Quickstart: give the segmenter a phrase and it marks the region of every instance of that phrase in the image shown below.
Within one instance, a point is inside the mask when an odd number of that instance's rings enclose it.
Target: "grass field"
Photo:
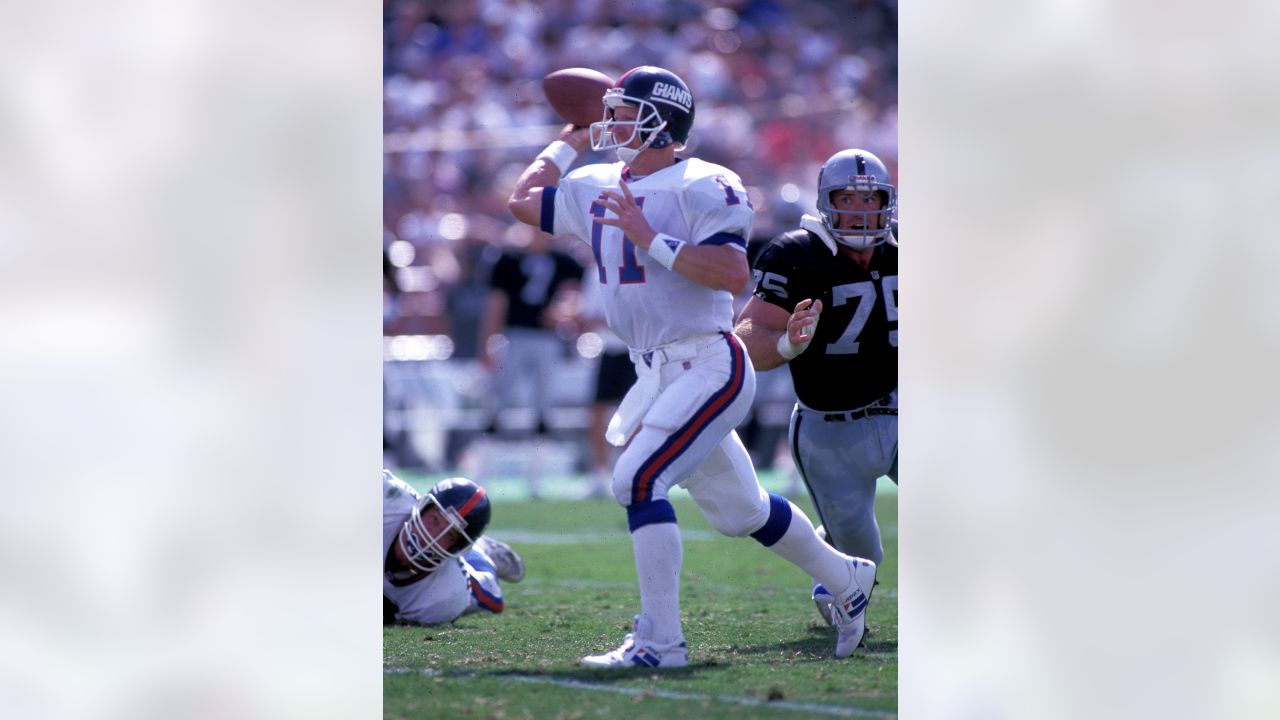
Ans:
[[[821,622],[808,595],[808,576],[750,539],[725,538],[712,530],[687,496],[673,498],[685,544],[681,608],[691,666],[674,670],[591,670],[575,665],[580,656],[612,649],[621,642],[639,605],[625,512],[612,501],[526,500],[496,499],[490,535],[514,546],[526,560],[527,576],[520,584],[505,584],[506,610],[502,615],[471,614],[448,626],[384,628],[384,716],[388,718],[700,718],[895,717],[897,704],[897,494],[881,494],[877,499],[886,555],[870,607],[868,646],[843,661],[831,657],[835,632]]]

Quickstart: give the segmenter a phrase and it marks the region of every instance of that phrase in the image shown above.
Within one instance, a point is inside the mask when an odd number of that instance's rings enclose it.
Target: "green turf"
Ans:
[[[524,557],[528,574],[522,583],[505,585],[506,610],[502,615],[472,614],[447,627],[392,627],[384,629],[384,715],[389,718],[700,718],[890,717],[897,713],[897,494],[881,494],[876,501],[886,550],[869,611],[868,647],[841,661],[831,657],[835,632],[822,624],[808,596],[809,582],[805,574],[750,539],[725,538],[714,532],[688,498],[673,500],[685,539],[682,593],[682,614],[691,667],[675,670],[589,670],[575,665],[581,655],[609,650],[621,642],[639,605],[625,512],[612,501],[496,502],[490,534],[511,543]]]

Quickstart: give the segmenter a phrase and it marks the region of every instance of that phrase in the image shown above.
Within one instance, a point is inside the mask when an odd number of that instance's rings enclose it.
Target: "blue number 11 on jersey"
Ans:
[[[621,233],[620,229],[609,227],[622,237],[623,264],[618,267],[618,284],[633,284],[645,282],[645,268],[638,263],[635,245]],[[608,227],[592,221],[591,245],[598,272],[598,279],[601,284],[609,284],[602,258],[603,231]],[[599,218],[604,218],[608,210],[598,202],[592,202],[590,213]],[[636,195],[635,200],[638,206],[643,207],[645,197]]]

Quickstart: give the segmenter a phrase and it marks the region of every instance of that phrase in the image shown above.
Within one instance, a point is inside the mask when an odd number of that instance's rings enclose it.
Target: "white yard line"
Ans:
[[[562,545],[579,545],[621,541],[630,542],[630,537],[622,527],[615,530],[605,530],[569,533],[513,529],[502,529],[489,533],[493,538],[513,544]],[[680,529],[682,539],[700,541],[717,539],[724,536],[711,531],[698,529]]]
[[[532,684],[553,685],[572,689],[632,696],[646,695],[665,699],[702,702],[713,701],[746,706],[834,716],[886,718],[897,717],[894,712],[853,707],[781,700],[769,701],[756,698],[727,695],[712,695],[697,693],[614,685],[564,678],[518,675],[506,675],[475,673],[449,673],[447,677],[466,678],[483,677]],[[416,671],[406,668],[384,668],[384,674],[408,674]],[[418,672],[429,677],[441,675],[439,671],[427,669]]]

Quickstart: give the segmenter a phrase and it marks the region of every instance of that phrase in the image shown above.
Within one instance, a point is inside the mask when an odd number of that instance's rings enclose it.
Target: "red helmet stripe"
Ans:
[[[466,517],[469,513],[485,496],[485,491],[483,487],[477,486],[477,491],[458,511],[460,516]]]
[[[630,75],[645,66],[640,66],[627,71],[620,76],[615,83],[613,87],[621,87],[624,80]]]

